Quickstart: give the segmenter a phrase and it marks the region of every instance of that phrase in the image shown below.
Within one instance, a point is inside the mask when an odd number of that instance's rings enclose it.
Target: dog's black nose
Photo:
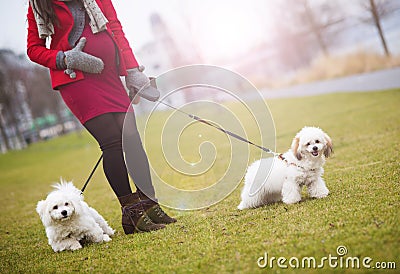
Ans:
[[[319,149],[317,148],[319,147],[315,146],[313,148],[314,151],[317,151]]]
[[[60,213],[64,216],[67,216],[67,212],[68,211],[64,210]]]

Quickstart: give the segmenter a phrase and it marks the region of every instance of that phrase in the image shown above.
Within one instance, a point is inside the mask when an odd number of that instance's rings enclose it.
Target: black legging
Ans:
[[[122,147],[122,138],[125,113],[106,113],[89,120],[83,125],[98,142],[103,153],[103,168],[108,181],[117,197],[125,196],[132,193],[128,177],[128,174],[124,159],[124,155]],[[129,148],[129,152],[125,154],[128,161],[130,174],[136,186],[138,192],[145,193],[149,198],[155,199],[154,188],[151,179],[148,160],[147,156],[143,148],[139,133],[137,129],[134,113],[128,113],[128,119],[125,126],[124,136],[125,136],[124,142],[128,142],[124,146]]]

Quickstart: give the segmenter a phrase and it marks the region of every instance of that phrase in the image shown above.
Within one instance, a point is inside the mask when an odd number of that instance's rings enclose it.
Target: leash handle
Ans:
[[[84,191],[93,175],[101,161],[103,157],[103,155],[102,153],[96,164],[92,170],[83,187],[81,190],[81,194],[83,194]]]

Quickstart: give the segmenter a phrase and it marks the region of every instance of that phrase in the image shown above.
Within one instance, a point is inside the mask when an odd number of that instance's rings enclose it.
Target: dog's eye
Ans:
[[[320,141],[318,140],[316,140],[315,143],[320,143]]]
[[[57,210],[58,208],[57,204],[56,206],[53,207],[54,210]]]
[[[310,142],[309,142],[305,145],[308,146],[310,145]]]
[[[67,202],[66,201],[65,206],[68,206],[70,204]]]

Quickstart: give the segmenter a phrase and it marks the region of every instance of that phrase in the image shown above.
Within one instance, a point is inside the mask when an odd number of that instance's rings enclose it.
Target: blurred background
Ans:
[[[127,1],[113,0],[114,5],[127,37],[139,62],[146,66],[146,75],[155,76],[177,67],[194,64],[207,64],[220,66],[238,73],[253,83],[258,89],[272,91],[278,95],[281,89],[290,86],[374,71],[394,68],[400,66],[400,1],[396,0],[252,0],[248,1],[230,0],[190,0],[169,0]],[[0,151],[4,153],[10,150],[23,148],[34,142],[81,129],[80,125],[65,106],[57,92],[51,90],[48,70],[31,62],[26,56],[27,0],[0,1],[0,17],[2,28],[0,39]],[[146,104],[140,103],[136,109],[145,108]]]

